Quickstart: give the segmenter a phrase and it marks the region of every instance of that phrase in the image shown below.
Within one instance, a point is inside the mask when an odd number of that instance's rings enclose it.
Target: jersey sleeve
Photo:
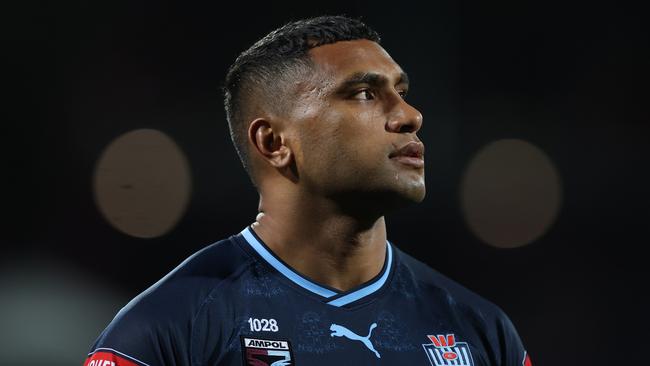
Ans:
[[[206,362],[206,357],[219,358],[223,349],[223,344],[229,339],[231,326],[222,326],[230,313],[219,306],[214,305],[215,299],[223,299],[218,294],[231,276],[237,276],[248,268],[250,257],[244,253],[232,237],[212,244],[200,250],[189,257],[164,277],[130,301],[115,317],[94,343],[83,366],[185,366],[211,364]]]
[[[502,341],[501,346],[502,348],[501,357],[502,355],[501,366],[532,366],[532,362],[515,327],[512,322],[506,314],[502,313],[499,322],[499,330],[500,334],[499,337]]]
[[[184,324],[184,320],[175,316],[171,313],[165,314],[165,308],[153,308],[140,303],[130,304],[119,312],[115,318],[99,336],[87,357],[83,366],[190,366],[189,351],[189,325]]]
[[[149,365],[137,359],[115,350],[108,348],[99,348],[89,354],[83,366],[136,366]]]

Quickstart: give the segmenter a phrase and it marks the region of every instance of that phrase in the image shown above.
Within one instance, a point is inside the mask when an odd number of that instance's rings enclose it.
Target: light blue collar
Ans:
[[[382,274],[373,281],[349,293],[343,292],[339,292],[333,289],[326,288],[302,276],[287,265],[274,254],[262,241],[249,226],[240,232],[241,234],[252,248],[270,265],[295,284],[326,299],[334,298],[326,303],[338,307],[346,305],[361,299],[379,290],[386,282],[391,271],[393,256],[392,245],[387,240],[386,245],[386,262],[382,270]]]

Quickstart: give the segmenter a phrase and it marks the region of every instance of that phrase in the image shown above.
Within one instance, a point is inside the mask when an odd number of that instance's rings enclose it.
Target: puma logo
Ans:
[[[381,358],[380,354],[376,351],[370,340],[373,329],[377,327],[377,323],[373,323],[369,329],[368,335],[364,337],[356,334],[343,326],[335,324],[330,325],[331,337],[337,336],[338,337],[345,337],[351,340],[357,340],[361,342],[371,351],[375,354],[377,358]]]

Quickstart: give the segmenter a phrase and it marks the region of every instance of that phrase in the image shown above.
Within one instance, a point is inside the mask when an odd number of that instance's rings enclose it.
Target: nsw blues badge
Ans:
[[[457,342],[454,334],[448,334],[446,335],[428,335],[428,337],[432,343],[428,344],[423,344],[424,349],[430,362],[434,366],[474,366],[474,362],[468,344],[465,342]]]

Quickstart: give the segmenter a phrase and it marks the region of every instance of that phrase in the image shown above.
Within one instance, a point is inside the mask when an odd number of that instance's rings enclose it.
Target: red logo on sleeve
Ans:
[[[524,366],[532,366],[532,362],[529,355],[525,352],[525,355],[524,360],[522,364]]]
[[[113,350],[99,349],[89,355],[84,364],[84,366],[148,366],[148,365],[135,359],[123,354]]]

